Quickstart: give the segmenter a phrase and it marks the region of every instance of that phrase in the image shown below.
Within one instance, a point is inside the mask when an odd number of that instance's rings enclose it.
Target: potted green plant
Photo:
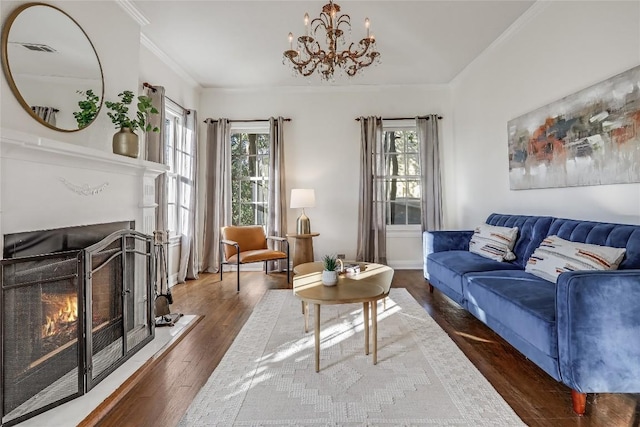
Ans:
[[[87,92],[78,90],[77,93],[85,97],[86,98],[78,102],[78,105],[81,111],[74,112],[73,115],[77,122],[79,130],[88,126],[95,118],[99,112],[100,97],[94,93],[92,89],[85,91]]]
[[[333,286],[337,284],[338,278],[338,261],[336,257],[332,255],[325,255],[322,260],[323,264],[322,279],[322,283],[326,286]]]
[[[113,111],[106,112],[119,131],[113,137],[113,152],[131,157],[138,157],[139,150],[138,137],[134,132],[139,128],[147,132],[151,131],[156,132],[160,131],[158,127],[153,127],[147,120],[147,114],[156,114],[159,112],[152,104],[151,98],[143,95],[137,97],[137,106],[135,114],[132,118],[129,114],[129,106],[135,97],[132,91],[124,91],[118,94],[120,101],[116,102],[108,101],[104,101],[107,108]]]

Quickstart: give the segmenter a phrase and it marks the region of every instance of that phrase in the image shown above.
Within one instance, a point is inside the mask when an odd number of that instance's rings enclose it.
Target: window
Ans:
[[[167,175],[168,228],[172,236],[188,234],[188,215],[191,198],[195,196],[193,192],[192,170],[194,165],[193,148],[193,137],[184,126],[183,120],[184,110],[171,101],[167,99],[165,110],[165,145],[167,164],[169,168]]]
[[[419,143],[414,122],[396,123],[390,126],[385,124],[383,131],[384,145],[384,176],[379,178],[384,180],[385,198],[387,225],[396,226],[419,225],[421,221],[421,173],[419,151]]]
[[[269,132],[262,122],[258,127],[245,124],[244,128],[232,126],[231,133],[232,191],[232,225],[266,225],[268,215],[269,161]]]

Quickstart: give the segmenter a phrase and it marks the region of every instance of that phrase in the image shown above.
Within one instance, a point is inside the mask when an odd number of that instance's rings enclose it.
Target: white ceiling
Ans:
[[[163,1],[135,0],[130,2],[150,23],[142,27],[143,36],[154,44],[203,87],[253,87],[311,85],[321,85],[320,77],[306,78],[294,76],[290,68],[282,63],[283,51],[288,49],[287,35],[291,30],[297,37],[304,30],[303,15],[307,11],[312,19],[318,16],[325,1]],[[365,36],[364,19],[369,17],[381,57],[381,64],[364,70],[363,74],[350,78],[343,76],[336,78],[335,85],[359,84],[367,85],[440,84],[449,82],[495,40],[521,15],[535,2],[526,0],[471,1],[365,1],[343,0],[338,2],[342,12],[351,15],[352,31],[346,40],[357,41]]]

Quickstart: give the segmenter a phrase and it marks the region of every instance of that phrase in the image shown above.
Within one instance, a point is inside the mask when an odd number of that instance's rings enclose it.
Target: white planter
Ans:
[[[337,284],[338,278],[338,272],[336,271],[323,270],[322,273],[322,283],[326,286],[333,286]]]

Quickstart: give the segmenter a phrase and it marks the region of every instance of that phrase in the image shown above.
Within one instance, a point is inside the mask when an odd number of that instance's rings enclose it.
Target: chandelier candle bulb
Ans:
[[[370,38],[370,22],[368,17],[366,18],[365,19],[365,25],[367,33],[367,38]]]

